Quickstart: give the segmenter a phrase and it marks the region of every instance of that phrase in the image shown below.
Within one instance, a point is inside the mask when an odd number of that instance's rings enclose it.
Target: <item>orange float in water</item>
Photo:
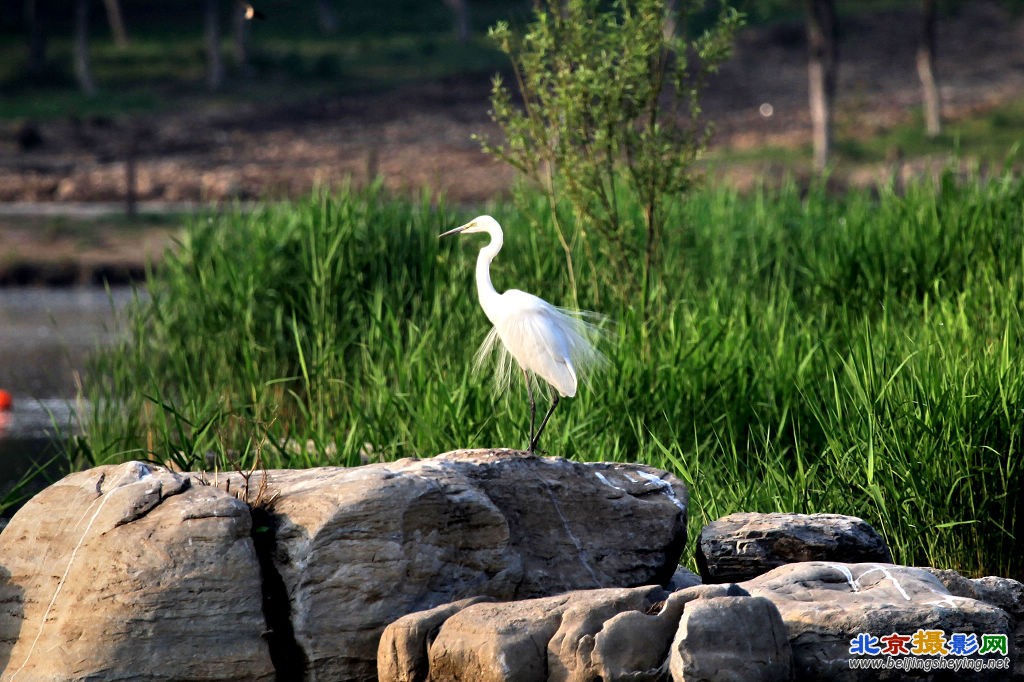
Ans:
[[[12,406],[13,401],[10,393],[0,388],[0,412],[10,410]]]

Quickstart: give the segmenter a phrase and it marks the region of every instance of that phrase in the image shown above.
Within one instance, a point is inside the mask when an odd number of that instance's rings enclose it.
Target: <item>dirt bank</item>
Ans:
[[[388,189],[398,193],[441,192],[452,202],[479,202],[505,193],[512,178],[510,170],[482,155],[472,133],[496,134],[487,114],[489,83],[485,78],[461,78],[407,86],[388,92],[323,98],[311,101],[228,105],[198,99],[166,113],[121,118],[63,119],[32,125],[38,139],[25,146],[24,122],[11,122],[0,129],[0,202],[88,202],[125,200],[126,159],[133,156],[138,200],[164,202],[210,202],[295,197],[317,186],[334,186],[380,176]],[[739,37],[735,57],[714,80],[704,99],[704,109],[717,126],[715,146],[743,150],[767,144],[792,146],[807,144],[805,45],[799,23],[744,31]],[[869,135],[910,117],[919,100],[914,59],[917,19],[914,12],[887,12],[843,23],[838,116],[847,135]],[[940,23],[938,68],[946,116],[956,116],[1024,96],[1024,18],[1012,16],[998,1],[971,2]],[[26,263],[45,263],[56,271],[42,279],[59,282],[95,281],[97,266],[138,272],[146,258],[167,244],[167,226],[152,230],[94,229],[84,249],[68,231],[40,229],[50,223],[1,216],[0,282],[32,281]],[[724,181],[748,183],[767,171],[760,165],[738,165],[724,172]],[[839,173],[857,182],[869,182],[887,173],[889,169],[839,168]],[[762,104],[771,104],[771,116],[764,116]]]

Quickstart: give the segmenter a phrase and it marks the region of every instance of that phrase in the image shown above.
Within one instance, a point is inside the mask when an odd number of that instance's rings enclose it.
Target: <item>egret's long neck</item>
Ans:
[[[476,278],[479,302],[487,315],[491,318],[491,311],[495,309],[492,304],[496,302],[499,296],[492,283],[490,275],[490,264],[503,246],[503,234],[499,231],[491,231],[491,242],[479,251],[476,266]]]

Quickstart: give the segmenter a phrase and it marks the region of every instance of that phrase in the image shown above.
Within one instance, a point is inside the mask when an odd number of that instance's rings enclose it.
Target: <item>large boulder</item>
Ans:
[[[39,494],[17,513],[0,538],[0,662],[15,679],[368,680],[376,679],[378,642],[385,626],[403,615],[465,599],[530,599],[574,590],[667,583],[691,579],[675,570],[685,542],[687,492],[682,483],[663,472],[640,465],[572,462],[508,451],[471,451],[362,467],[240,473],[210,477],[177,473],[139,463],[102,467],[68,477]]]
[[[735,627],[750,634],[753,642],[765,632],[751,629],[765,626],[766,620],[751,616],[772,609],[779,648],[775,662],[784,677],[788,670],[788,645],[778,613],[768,601],[754,609],[738,607],[726,628],[716,631],[718,641],[673,645],[682,617],[697,602],[753,600],[737,585],[700,585],[670,593],[659,585],[574,591],[551,597],[497,603],[463,602],[407,615],[388,626],[381,639],[377,662],[380,682],[411,682],[423,680],[472,680],[476,682],[590,682],[598,680],[664,681],[671,649],[690,655],[688,671],[708,669],[726,659],[720,653],[736,640]],[[770,657],[759,648],[744,642],[729,661],[740,670],[754,671]],[[782,679],[764,676],[751,679]]]
[[[403,616],[389,625],[384,631],[379,642],[377,659],[378,671],[378,679],[399,682],[417,682],[428,679],[429,667],[428,649],[436,637],[442,625],[451,617],[468,606],[481,602],[494,601],[486,597],[470,597],[426,610]]]
[[[378,641],[385,627],[404,614],[427,609],[469,596],[485,596],[503,600],[526,599],[581,589],[669,583],[685,543],[687,491],[680,481],[661,471],[640,465],[573,462],[555,458],[540,458],[513,451],[459,451],[424,460],[405,460],[350,469],[336,468],[267,472],[274,498],[272,521],[275,535],[274,565],[287,593],[295,642],[304,655],[309,679],[376,679]]]
[[[189,477],[135,462],[116,466],[104,466],[71,475],[38,494],[15,515],[0,536],[0,605],[0,663],[6,680],[66,680],[79,679],[274,680],[275,674],[266,641],[259,566],[251,537],[251,520],[248,506],[223,490],[198,484]]]
[[[975,636],[980,643],[984,635],[1011,636],[1011,618],[1003,609],[979,600],[954,595],[927,569],[876,563],[847,564],[834,562],[807,562],[782,566],[740,585],[752,595],[764,597],[776,605],[788,631],[797,679],[812,681],[902,679],[909,673],[898,669],[852,668],[850,661],[886,655],[873,650],[896,645],[880,638],[895,634],[908,637],[907,648],[914,646],[913,636],[921,631],[921,646],[914,656],[937,644],[936,652],[956,633]],[[1002,680],[1010,678],[1011,666],[979,672],[972,679]],[[949,670],[915,671],[914,679],[947,679]],[[929,638],[925,630],[940,633]],[[1012,648],[1006,654],[1012,665]],[[856,639],[862,644],[863,654],[855,643]]]
[[[939,579],[952,595],[981,601],[1000,608],[1009,615],[1013,629],[1012,648],[1018,654],[1014,659],[1014,679],[1024,680],[1024,656],[1019,655],[1024,651],[1024,584],[1016,580],[995,576],[989,576],[973,579],[966,578],[955,571],[931,568],[925,568]]]
[[[671,592],[661,586],[574,591],[552,597],[495,603],[464,602],[405,616],[384,630],[378,659],[381,682],[428,680],[591,682],[596,679],[659,682],[790,680],[833,682],[890,679],[946,680],[971,671],[973,680],[1011,680],[1016,650],[1012,636],[1015,620],[1005,609],[1019,610],[1024,591],[1017,582],[1004,579],[969,580],[948,572],[943,578],[967,597],[954,594],[928,569],[873,563],[805,562],[785,565],[744,583],[699,585]],[[987,640],[1003,643],[1007,651],[983,653],[979,646]],[[889,658],[918,665],[904,669],[888,663]]]
[[[606,626],[623,614],[634,614],[646,620],[658,620],[648,613],[662,610],[668,594],[661,586],[610,588],[570,592],[555,596],[510,602],[462,604],[460,609],[442,611],[438,609],[408,615],[389,626],[382,636],[378,664],[380,682],[409,682],[428,679],[469,680],[476,682],[539,682],[544,680],[573,681],[604,679],[623,679],[622,658],[656,659],[655,670],[665,658],[678,618],[666,618],[661,637],[652,639],[650,629],[639,633],[631,628],[621,629],[609,653],[607,641],[597,641],[603,636],[607,640]],[[610,652],[617,674],[609,675],[602,657],[607,659]],[[392,646],[398,636],[403,636],[400,647]],[[416,661],[416,668],[402,663],[406,661]]]
[[[669,655],[669,669],[672,680],[679,682],[788,682],[792,677],[792,654],[785,626],[778,610],[772,602],[762,597],[737,597],[723,596],[697,600],[687,605],[682,615]]]
[[[848,563],[874,562],[891,563],[892,557],[884,540],[871,526],[860,518],[834,514],[757,513],[743,512],[728,515],[712,522],[703,528],[697,545],[696,560],[703,582],[734,582],[747,580],[784,564],[812,561],[832,561]]]

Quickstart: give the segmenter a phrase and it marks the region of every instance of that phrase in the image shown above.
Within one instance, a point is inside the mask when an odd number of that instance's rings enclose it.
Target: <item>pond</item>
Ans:
[[[0,388],[9,393],[13,399],[12,410],[0,413],[0,496],[37,464],[45,463],[60,451],[56,439],[74,431],[73,404],[81,371],[85,366],[89,353],[100,345],[112,342],[118,333],[116,326],[117,315],[134,296],[131,287],[122,287],[109,290],[98,288],[57,289],[53,288],[20,288],[0,289]]]

